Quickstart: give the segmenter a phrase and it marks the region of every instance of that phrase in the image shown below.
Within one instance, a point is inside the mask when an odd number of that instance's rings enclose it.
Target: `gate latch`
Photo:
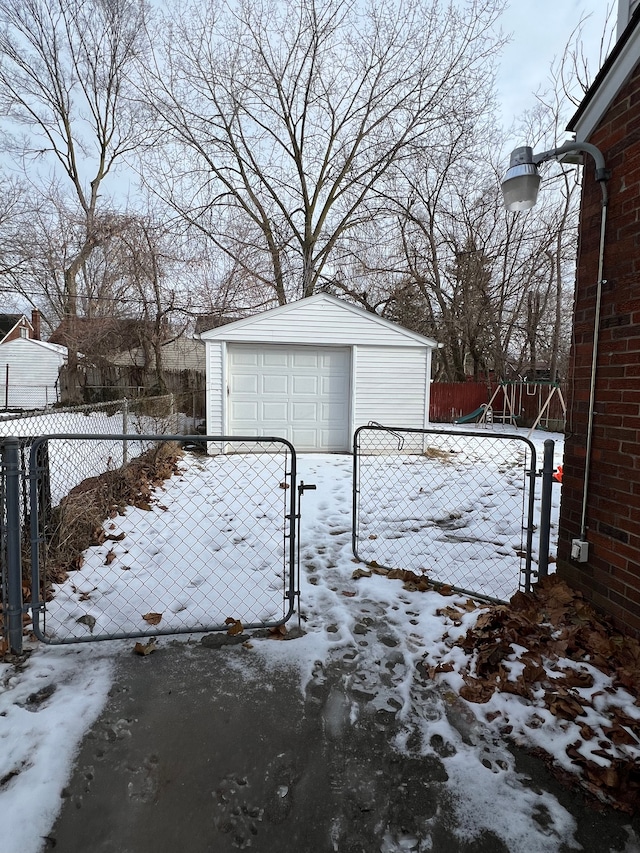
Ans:
[[[302,480],[298,487],[298,493],[300,497],[303,493],[308,490],[316,490],[317,486],[312,484],[305,484]]]

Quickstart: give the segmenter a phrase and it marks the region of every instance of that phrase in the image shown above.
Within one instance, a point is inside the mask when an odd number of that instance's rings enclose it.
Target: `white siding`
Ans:
[[[278,343],[339,346],[366,344],[380,346],[407,346],[422,349],[428,344],[428,340],[388,321],[332,298],[321,295],[303,300],[203,333],[202,340],[223,340],[231,342]]]
[[[5,401],[9,408],[38,408],[57,402],[57,385],[60,367],[65,363],[64,350],[42,342],[24,338],[17,338],[0,346],[0,406],[5,407]],[[7,387],[7,366],[8,368],[8,390]]]
[[[359,346],[355,360],[356,386],[354,413],[354,429],[371,421],[375,421],[384,425],[422,428],[426,427],[425,416],[429,378],[427,373],[428,361],[426,349],[371,347]]]
[[[207,360],[207,432],[211,435],[222,435],[225,431],[224,406],[227,390],[224,375],[223,352],[224,344],[217,342],[211,342],[206,344]]]
[[[234,425],[249,434],[259,433],[266,416],[260,418],[260,406],[274,401],[262,399],[262,394],[247,401],[237,396],[235,388],[229,398],[230,367],[227,363],[227,353],[247,349],[261,357],[270,349],[287,355],[287,369],[295,376],[297,369],[293,357],[296,352],[316,356],[325,348],[329,351],[343,350],[347,356],[341,378],[346,398],[341,406],[345,416],[350,412],[345,448],[350,445],[352,430],[373,420],[388,425],[424,428],[428,422],[428,410],[431,351],[437,346],[435,342],[325,294],[321,294],[202,333],[207,351],[207,430],[210,435],[228,434]],[[293,438],[298,416],[282,414],[280,429]],[[325,437],[319,442],[325,451],[344,442]],[[298,432],[293,443],[304,447],[311,444]],[[276,400],[284,414],[284,404],[290,409],[289,397]],[[254,406],[239,413],[238,404],[247,402]],[[228,406],[234,404],[235,419],[230,424]],[[289,386],[289,375],[281,375],[282,387]],[[276,410],[271,406],[268,417],[273,420]],[[348,369],[348,353],[351,357],[350,375]],[[255,410],[255,424],[250,413]]]

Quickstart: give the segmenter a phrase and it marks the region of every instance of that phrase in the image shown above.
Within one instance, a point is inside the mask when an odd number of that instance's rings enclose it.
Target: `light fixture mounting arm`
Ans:
[[[535,165],[551,160],[561,160],[565,154],[574,153],[587,153],[591,155],[595,163],[596,181],[601,182],[605,182],[609,180],[611,175],[610,171],[606,168],[603,154],[595,145],[585,142],[576,142],[570,141],[557,148],[537,154],[532,154],[532,158],[531,162]]]

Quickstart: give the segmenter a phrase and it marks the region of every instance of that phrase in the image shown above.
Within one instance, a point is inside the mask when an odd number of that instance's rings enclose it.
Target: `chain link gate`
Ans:
[[[476,432],[408,429],[370,425],[358,428],[354,436],[353,529],[352,550],[357,559],[376,568],[410,570],[433,581],[478,598],[496,601],[505,601],[519,588],[529,591],[532,573],[536,460],[535,446],[526,438],[514,435],[480,435]]]
[[[64,434],[39,437],[33,442],[29,468],[33,631],[39,640],[51,644],[159,636],[169,634],[276,627],[285,623],[295,611],[297,497],[295,448],[284,439],[268,437],[190,437],[189,443],[201,452],[182,451],[185,436]],[[208,447],[215,455],[202,452]]]

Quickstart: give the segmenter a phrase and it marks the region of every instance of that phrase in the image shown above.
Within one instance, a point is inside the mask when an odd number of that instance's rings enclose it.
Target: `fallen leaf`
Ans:
[[[355,591],[351,591],[343,590],[342,595],[346,597],[355,597],[357,593]]]
[[[143,620],[147,622],[147,623],[151,625],[155,625],[159,624],[162,618],[163,613],[150,612],[142,616]]]
[[[114,541],[118,542],[123,540],[125,538],[126,534],[124,532],[120,532],[122,533],[116,535],[114,534],[109,534],[105,537],[107,540]]]
[[[359,579],[365,577],[371,577],[373,572],[363,569],[357,569],[352,572],[351,579]]]
[[[116,556],[115,552],[111,549],[107,554],[105,560],[105,565],[110,565],[116,558]]]
[[[279,488],[284,489],[288,489],[290,488],[289,484],[285,482],[281,482],[279,485]]]
[[[157,642],[155,638],[151,638],[146,644],[140,642],[136,642],[133,650],[137,655],[145,656],[151,653],[157,649]]]
[[[280,640],[285,638],[287,634],[287,630],[286,625],[282,624],[283,625],[274,626],[268,629],[268,635],[270,639],[275,639]]]
[[[76,619],[76,623],[86,625],[89,629],[92,634],[93,630],[96,623],[96,618],[89,614],[86,614]]]
[[[227,632],[229,635],[233,636],[238,635],[242,633],[244,629],[242,624],[240,620],[237,620],[232,617],[228,617],[225,621],[225,624],[229,626]]]

